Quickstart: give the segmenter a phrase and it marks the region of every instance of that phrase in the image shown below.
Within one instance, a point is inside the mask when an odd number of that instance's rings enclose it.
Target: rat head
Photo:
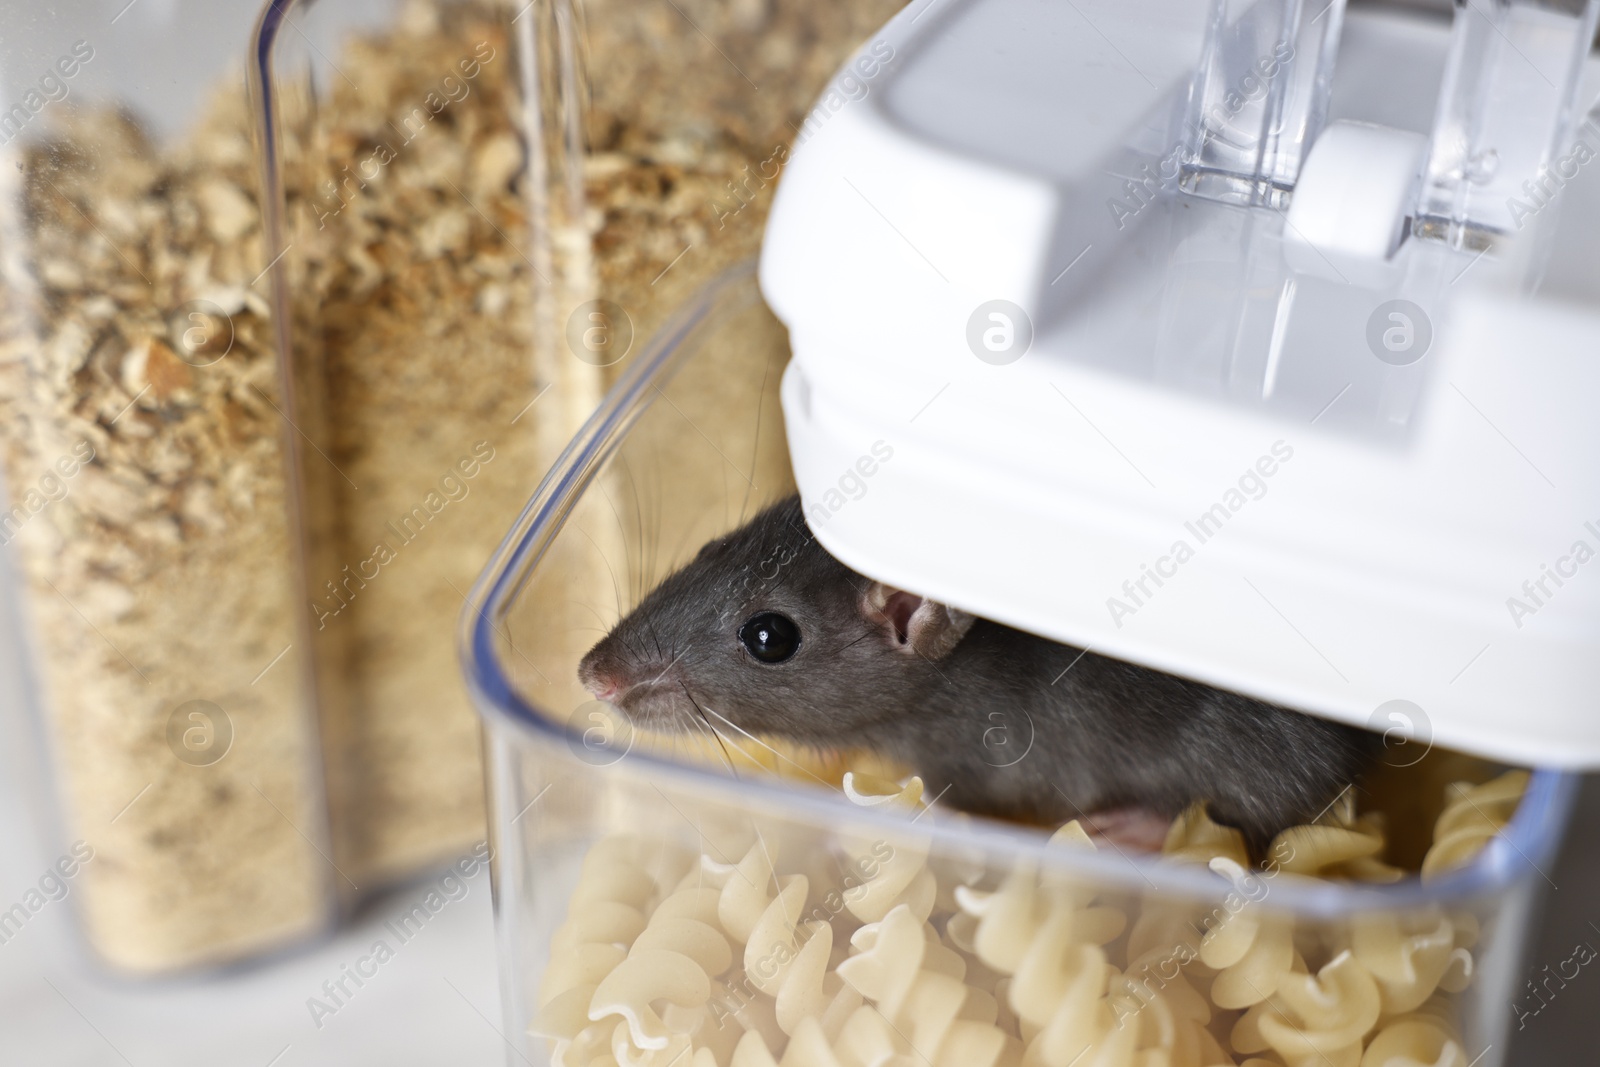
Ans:
[[[693,561],[661,583],[582,660],[578,675],[590,692],[624,711],[638,726],[658,730],[743,730],[826,746],[862,739],[878,724],[902,723],[916,710],[919,686],[938,677],[934,662],[951,652],[974,621],[971,615],[870,580],[845,567],[819,546],[805,523],[798,498],[793,496],[758,515],[748,525],[704,546]]]

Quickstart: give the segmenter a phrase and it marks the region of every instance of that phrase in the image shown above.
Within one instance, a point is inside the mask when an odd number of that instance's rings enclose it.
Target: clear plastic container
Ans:
[[[0,535],[22,594],[33,676],[53,753],[64,830],[58,872],[71,883],[92,949],[112,967],[141,974],[222,962],[276,948],[327,929],[335,912],[317,737],[297,582],[298,522],[289,426],[273,343],[274,322],[260,270],[267,263],[243,62],[257,3],[178,0],[155,4],[48,3],[9,13],[0,52],[0,440],[8,495]]]
[[[283,356],[293,383],[307,521],[306,582],[336,864],[364,889],[469,847],[484,834],[479,729],[452,656],[451,627],[474,576],[532,487],[667,314],[713,274],[754,253],[790,127],[851,48],[899,4],[599,0],[526,4],[484,0],[327,0],[267,5],[258,38],[262,101],[271,109],[266,164],[274,184],[272,285],[288,326]]]
[[[351,897],[470,850],[484,835],[480,733],[451,654],[451,625],[478,566],[527,493],[529,472],[544,468],[600,390],[595,367],[550,368],[533,341],[538,270],[523,250],[530,247],[521,63],[512,6],[497,2],[349,2],[268,4],[258,33],[260,96],[270,131],[262,150],[272,185],[273,291],[289,326],[281,340],[300,432],[299,473],[306,497],[304,601],[308,610],[332,830],[331,858],[350,879],[339,886]]]
[[[786,346],[746,269],[712,284],[663,327],[544,480],[475,591],[462,625],[463,656],[489,735],[493,843],[508,1062],[578,1064],[926,1063],[935,1065],[1184,1063],[1384,1064],[1501,1062],[1528,923],[1570,808],[1572,777],[1535,771],[1520,802],[1496,769],[1439,753],[1373,780],[1368,792],[1389,821],[1384,859],[1412,868],[1436,833],[1463,863],[1436,850],[1427,873],[1371,885],[1351,877],[1396,877],[1373,867],[1372,826],[1335,807],[1315,826],[1278,840],[1261,871],[1231,865],[1212,828],[1195,824],[1177,838],[1189,860],[1127,854],[921,805],[868,778],[852,779],[853,798],[837,788],[842,767],[873,770],[863,756],[820,759],[775,747],[730,728],[662,740],[631,730],[580,687],[578,659],[623,611],[706,541],[791,489],[775,388]],[[1455,777],[1499,783],[1444,804],[1443,782]]]

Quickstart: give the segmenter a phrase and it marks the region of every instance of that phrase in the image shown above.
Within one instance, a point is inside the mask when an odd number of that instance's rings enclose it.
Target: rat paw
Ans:
[[[1120,849],[1144,852],[1161,852],[1172,821],[1168,818],[1142,808],[1128,807],[1103,810],[1089,815],[1081,821],[1091,840],[1106,842]]]

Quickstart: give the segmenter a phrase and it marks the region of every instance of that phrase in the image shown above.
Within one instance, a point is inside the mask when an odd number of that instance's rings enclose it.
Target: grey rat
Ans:
[[[1377,735],[1033,635],[870,580],[837,561],[815,540],[793,495],[701,549],[696,557],[654,589],[583,658],[578,673],[585,686],[646,730],[739,729],[821,749],[866,747],[896,759],[923,775],[931,795],[968,812],[1048,823],[1083,818],[1164,824],[1195,801],[1207,802],[1214,819],[1240,829],[1257,852],[1282,828],[1315,819],[1360,775],[1382,745]]]

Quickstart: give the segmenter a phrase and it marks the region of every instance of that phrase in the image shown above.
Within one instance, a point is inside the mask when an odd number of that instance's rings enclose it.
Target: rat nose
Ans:
[[[603,701],[609,701],[614,699],[629,687],[628,682],[612,671],[591,666],[583,672],[582,682],[587,690],[596,698]]]

